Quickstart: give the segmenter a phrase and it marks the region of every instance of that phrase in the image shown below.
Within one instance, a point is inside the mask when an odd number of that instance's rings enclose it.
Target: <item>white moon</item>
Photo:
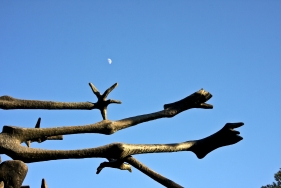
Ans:
[[[111,64],[112,62],[112,61],[109,57],[108,59],[108,63]]]

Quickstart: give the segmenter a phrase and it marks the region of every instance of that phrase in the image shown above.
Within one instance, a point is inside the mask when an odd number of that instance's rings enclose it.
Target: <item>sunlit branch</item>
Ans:
[[[174,116],[186,110],[193,108],[200,108],[207,109],[212,108],[212,105],[204,103],[211,98],[211,94],[208,92],[201,89],[198,91],[179,101],[174,103],[164,105],[164,110],[158,112],[126,118],[121,120],[116,121],[104,120],[100,122],[93,124],[78,126],[69,126],[49,128],[25,128],[9,126],[3,126],[3,132],[7,133],[11,132],[18,135],[22,143],[30,140],[36,140],[40,138],[41,140],[47,137],[62,135],[74,134],[89,133],[112,134],[118,131],[141,123],[161,118],[169,118]]]
[[[202,158],[212,151],[220,147],[229,145],[234,144],[243,139],[239,136],[239,132],[233,129],[243,125],[243,123],[227,123],[223,128],[214,134],[208,137],[198,140],[184,142],[180,143],[168,144],[136,144],[114,143],[94,148],[73,150],[50,150],[29,148],[21,146],[16,140],[15,135],[4,133],[0,133],[0,149],[1,153],[4,153],[12,158],[17,160],[21,160],[25,162],[35,162],[52,160],[65,159],[93,158],[105,158],[122,159],[130,155],[153,153],[178,152],[181,151],[191,151],[195,153],[198,158]]]

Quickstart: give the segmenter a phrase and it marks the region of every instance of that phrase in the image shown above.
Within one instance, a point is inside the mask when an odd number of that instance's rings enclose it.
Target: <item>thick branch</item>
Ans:
[[[214,134],[210,136],[200,140],[190,141],[180,143],[170,144],[134,144],[114,143],[102,146],[95,148],[75,150],[52,150],[36,149],[24,147],[19,144],[14,135],[3,133],[0,134],[0,149],[1,153],[4,153],[14,159],[21,160],[25,162],[35,162],[52,160],[65,159],[92,158],[107,158],[122,159],[130,155],[150,153],[176,152],[183,151],[191,151],[195,153],[198,158],[203,158],[210,152],[220,147],[229,145],[234,144],[243,139],[239,136],[239,132],[233,129],[243,125],[243,123],[227,123],[221,130]]]
[[[73,110],[90,110],[95,109],[95,104],[90,102],[57,102],[51,101],[31,100],[26,100],[18,99],[8,96],[1,96],[0,99],[0,108],[3,109],[7,110],[14,109],[35,109],[62,110],[66,109]]]
[[[91,83],[89,83],[90,86],[92,90],[98,99],[99,100],[95,103],[87,102],[58,102],[50,101],[30,100],[26,100],[18,99],[8,96],[4,96],[0,97],[0,108],[7,110],[12,109],[34,109],[63,110],[67,109],[72,110],[74,109],[79,110],[86,110],[99,109],[101,112],[102,116],[104,120],[107,119],[106,113],[108,105],[114,103],[121,104],[121,101],[111,99],[107,100],[106,99],[108,95],[118,84],[116,83],[108,89],[105,91],[103,95],[101,95],[95,86]]]
[[[37,138],[30,140],[26,140],[25,142],[28,147],[30,147],[30,145],[32,142],[36,142],[41,143],[47,140],[63,140],[63,135],[57,135],[55,136],[45,136]],[[38,118],[38,120],[35,126],[35,129],[40,128],[41,118]]]
[[[125,161],[132,165],[134,167],[142,172],[154,180],[163,185],[166,187],[173,188],[183,188],[182,186],[163,176],[152,170],[148,167],[137,160],[131,156],[129,156],[125,158]]]
[[[220,130],[214,134],[210,136],[200,140],[196,141],[196,142],[190,149],[190,151],[194,152],[199,159],[200,159],[204,158],[207,154],[216,149],[220,147],[221,147],[234,144],[242,140],[243,139],[240,135],[239,136],[240,132],[233,129],[240,127],[244,125],[244,123],[240,122],[238,123],[228,123]]]
[[[11,188],[21,188],[22,183],[27,173],[28,169],[27,165],[25,164],[21,161],[15,160],[11,160],[13,161],[6,161],[0,164],[0,181],[3,181],[4,183],[4,187]]]
[[[211,95],[208,91],[200,90],[177,102],[165,105],[164,106],[164,110],[153,113],[127,118],[121,120],[115,121],[106,120],[93,124],[86,125],[80,126],[70,126],[50,128],[25,128],[6,126],[3,127],[3,133],[10,133],[17,134],[22,142],[30,140],[35,140],[39,138],[61,135],[73,134],[90,133],[112,134],[117,131],[139,124],[145,122],[161,118],[169,118],[174,116],[186,110],[193,108],[201,108],[205,109],[208,108],[212,108],[212,105],[204,103],[211,98]]]

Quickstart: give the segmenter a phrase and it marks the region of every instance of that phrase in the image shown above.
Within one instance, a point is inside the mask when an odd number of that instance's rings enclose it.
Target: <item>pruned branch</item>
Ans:
[[[95,109],[95,104],[90,102],[58,102],[52,101],[32,100],[26,100],[14,98],[10,96],[1,96],[0,99],[0,108],[5,110],[18,109],[38,109],[57,110],[66,110],[64,109],[73,110],[90,110]]]
[[[233,129],[243,125],[243,123],[227,123],[221,130],[214,134],[210,136],[200,140],[181,142],[183,143],[167,144],[136,144],[114,143],[94,148],[73,150],[51,150],[28,148],[21,146],[18,138],[19,134],[7,133],[0,133],[0,152],[4,153],[12,158],[17,160],[21,160],[25,162],[36,162],[52,160],[65,159],[92,158],[105,158],[122,159],[130,155],[153,153],[173,152],[186,151],[191,151],[195,153],[198,158],[203,158],[210,152],[220,147],[229,145],[234,144],[243,139],[239,136],[239,132]],[[21,134],[25,134],[24,130]]]
[[[167,104],[164,105],[164,109],[176,110],[175,114],[177,114],[185,110],[193,108],[212,109],[213,107],[212,105],[205,103],[207,101],[213,96],[208,92],[203,89],[200,90],[185,98],[179,101],[173,103]]]
[[[116,121],[106,120],[93,124],[78,126],[70,126],[50,128],[25,128],[10,126],[3,126],[3,133],[10,133],[17,134],[21,142],[25,142],[31,140],[35,140],[42,139],[46,137],[49,138],[53,136],[73,134],[89,133],[112,134],[118,131],[141,123],[161,118],[169,118],[174,116],[186,110],[193,108],[201,108],[205,102],[211,98],[211,94],[208,92],[203,90],[199,90],[199,91],[192,94],[182,100],[177,102],[165,105],[164,106],[165,109],[157,112],[152,113],[123,119]],[[210,109],[213,105],[209,105]],[[205,109],[205,107],[202,108]]]
[[[121,104],[121,101],[109,99],[110,100],[106,100],[106,99],[109,94],[118,84],[116,83],[109,88],[101,95],[100,93],[95,86],[91,83],[89,83],[90,86],[93,92],[96,96],[98,99],[98,100],[95,104],[95,108],[100,110],[102,116],[105,121],[107,118],[107,106],[112,103]]]
[[[235,129],[244,125],[244,123],[240,122],[238,123],[228,123],[220,130],[214,134],[210,136],[200,140],[196,141],[194,145],[190,148],[190,151],[194,152],[199,159],[200,159],[204,158],[207,154],[216,149],[220,147],[221,147],[234,144],[242,140],[243,139],[240,135],[239,136],[240,132],[235,130]]]
[[[93,124],[78,126],[70,126],[50,128],[40,128],[41,117],[39,118],[34,128],[24,128],[12,126],[4,126],[0,138],[0,154],[5,154],[16,160],[20,160],[28,163],[52,160],[67,159],[94,158],[106,158],[110,161],[101,163],[97,169],[97,175],[103,168],[108,167],[131,171],[131,165],[161,184],[167,187],[171,187],[180,188],[181,186],[150,169],[146,166],[131,156],[138,154],[155,153],[189,151],[194,152],[199,159],[203,158],[209,153],[217,148],[237,143],[244,138],[239,136],[240,133],[234,129],[243,125],[243,123],[228,123],[220,130],[214,134],[203,139],[171,144],[136,144],[114,143],[94,148],[71,150],[52,150],[29,148],[31,142],[36,142],[40,143],[49,140],[62,140],[62,135],[88,133],[112,134],[120,130],[145,122],[161,118],[170,118],[186,110],[194,108],[208,109],[212,109],[213,105],[205,103],[213,96],[210,93],[202,89],[190,95],[179,101],[164,105],[164,110],[148,114],[141,115],[113,121],[107,119],[107,108],[109,104],[114,103],[121,104],[119,100],[106,99],[109,94],[117,85],[117,83],[113,85],[102,94],[98,90],[91,82],[89,84],[93,92],[98,99],[97,103],[85,102],[78,102],[80,103],[28,100],[16,99],[9,96],[4,96],[0,97],[0,108],[5,109],[75,109],[86,110],[99,109],[104,120]],[[0,187],[15,184],[15,188],[20,186],[23,180],[17,180],[18,184],[16,186],[14,179],[9,183],[10,180],[1,177],[9,175],[9,172],[4,175],[0,173]],[[41,187],[47,188],[46,182],[43,178]],[[27,148],[20,144],[24,142],[29,146]],[[4,165],[0,164],[0,172]]]
[[[121,101],[111,99],[107,100],[106,99],[108,95],[118,84],[116,83],[105,91],[103,95],[101,95],[95,86],[91,83],[89,83],[90,86],[95,95],[97,96],[98,100],[96,103],[86,102],[60,102],[48,101],[32,100],[28,100],[18,99],[8,96],[1,96],[0,99],[0,108],[3,109],[7,110],[12,109],[38,109],[59,110],[66,110],[64,109],[72,110],[76,109],[77,110],[86,110],[99,109],[101,112],[102,116],[104,120],[107,119],[106,113],[108,105],[114,103],[121,104]]]

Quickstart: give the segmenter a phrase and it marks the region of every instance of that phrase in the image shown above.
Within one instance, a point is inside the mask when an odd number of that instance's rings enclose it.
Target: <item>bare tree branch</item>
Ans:
[[[106,167],[116,168],[122,170],[127,170],[131,172],[132,172],[131,168],[130,164],[131,165],[145,174],[159,183],[165,186],[165,187],[176,188],[182,188],[182,186],[181,186],[169,179],[165,177],[150,169],[150,168],[143,164],[139,161],[131,156],[128,156],[122,159],[109,159],[108,158],[109,162],[105,162],[101,163],[99,167],[97,169],[97,174],[99,174],[102,169]]]
[[[183,151],[191,151],[195,153],[198,158],[203,158],[210,152],[220,147],[229,145],[234,144],[243,139],[239,136],[239,132],[233,129],[243,125],[243,123],[227,123],[221,130],[214,134],[210,136],[200,140],[181,142],[183,143],[167,144],[136,144],[114,143],[94,148],[73,150],[53,150],[37,149],[24,147],[20,145],[20,136],[18,133],[14,134],[11,132],[4,132],[0,133],[0,153],[5,154],[16,160],[19,160],[30,163],[31,162],[36,162],[52,160],[65,159],[93,158],[105,158],[122,159],[130,155],[150,153],[176,152]],[[24,130],[21,134],[25,134]]]
[[[71,126],[48,128],[40,128],[41,117],[39,118],[34,128],[24,128],[12,126],[4,126],[0,138],[0,154],[5,154],[17,161],[24,167],[23,162],[31,163],[51,160],[68,159],[95,158],[107,158],[110,162],[103,162],[97,169],[97,175],[103,168],[108,167],[131,171],[131,165],[161,184],[167,187],[173,187],[178,188],[183,187],[155,172],[131,156],[138,154],[171,152],[188,151],[194,152],[199,159],[203,158],[209,153],[217,148],[237,143],[244,138],[239,136],[240,133],[234,129],[243,125],[243,123],[228,123],[220,130],[214,134],[203,139],[171,144],[135,144],[113,143],[94,148],[71,150],[52,150],[29,148],[31,142],[36,142],[40,143],[49,140],[62,140],[62,135],[88,133],[112,134],[120,130],[145,122],[161,118],[170,118],[186,110],[193,108],[211,109],[213,106],[206,103],[212,96],[210,93],[202,89],[194,93],[179,101],[164,105],[164,110],[152,113],[127,118],[115,121],[107,120],[107,106],[112,103],[120,104],[121,101],[110,99],[106,99],[109,94],[117,85],[117,83],[113,85],[102,94],[98,90],[92,83],[88,83],[98,99],[97,103],[85,102],[76,103],[72,102],[60,102],[48,101],[26,100],[16,99],[9,96],[4,96],[0,97],[0,108],[5,109],[73,109],[87,110],[99,109],[104,120],[93,124],[78,126]],[[10,178],[11,181],[5,177],[9,176],[9,173],[1,173],[1,169],[10,162],[0,164],[0,188],[10,184],[14,188],[19,188],[22,182],[25,177],[14,175],[17,178],[23,178],[22,180]],[[47,188],[46,182],[43,178],[41,188]],[[24,142],[29,146],[27,148],[20,144]],[[8,167],[15,170],[14,167]],[[27,169],[24,175],[26,175]]]
[[[63,135],[57,135],[55,136],[47,136],[31,139],[33,140],[28,140],[24,141],[29,148],[31,144],[31,142],[36,142],[41,143],[47,140],[63,140]],[[41,118],[38,118],[38,120],[35,126],[35,129],[41,128],[40,127]]]
[[[116,83],[109,88],[101,95],[100,93],[95,86],[91,83],[89,83],[90,86],[92,90],[98,99],[98,100],[95,104],[96,109],[99,109],[103,118],[103,120],[106,120],[107,118],[107,106],[112,103],[122,104],[121,103],[121,101],[109,99],[110,100],[106,100],[106,99],[109,94],[118,84]]]
[[[90,110],[95,109],[95,104],[90,102],[56,102],[52,101],[32,100],[28,100],[18,99],[8,96],[1,96],[0,99],[0,108],[5,110],[16,109],[39,109],[58,110],[63,110],[67,109],[71,110],[75,109],[76,110]]]
[[[127,118],[120,120],[116,121],[104,120],[100,122],[93,124],[78,126],[70,126],[50,128],[25,128],[10,126],[3,126],[3,132],[17,134],[21,142],[27,142],[30,140],[35,140],[35,141],[39,139],[44,140],[45,137],[49,138],[53,136],[73,134],[89,133],[112,134],[118,131],[141,123],[161,118],[169,118],[174,116],[186,110],[193,108],[202,108],[202,105],[213,96],[208,92],[201,89],[185,98],[177,102],[165,105],[164,106],[164,110],[153,113]],[[213,108],[210,104],[208,108]],[[203,109],[205,109],[204,105]]]
[[[102,116],[104,120],[107,119],[106,114],[107,106],[112,103],[122,104],[121,103],[121,101],[109,99],[110,100],[105,100],[108,95],[118,84],[116,83],[108,89],[105,91],[103,95],[101,95],[95,86],[91,83],[89,83],[90,86],[95,95],[97,96],[98,100],[96,103],[86,102],[60,102],[48,101],[30,100],[26,100],[18,99],[8,96],[1,96],[0,99],[0,108],[3,109],[7,110],[12,109],[37,109],[60,110],[67,109],[71,110],[75,109],[78,110],[86,110],[99,109],[101,112]]]
[[[129,170],[127,171],[132,172],[131,166],[128,164],[124,163],[124,159],[118,159],[120,160],[109,158],[108,159],[109,162],[105,162],[101,163],[97,169],[96,175],[97,174],[99,174],[103,168],[107,167],[114,168],[122,170]]]
[[[183,188],[182,186],[167,178],[150,169],[150,168],[140,162],[131,156],[129,156],[125,158],[125,161],[132,165],[134,167],[142,172],[154,180],[163,185],[166,187],[173,188]]]

